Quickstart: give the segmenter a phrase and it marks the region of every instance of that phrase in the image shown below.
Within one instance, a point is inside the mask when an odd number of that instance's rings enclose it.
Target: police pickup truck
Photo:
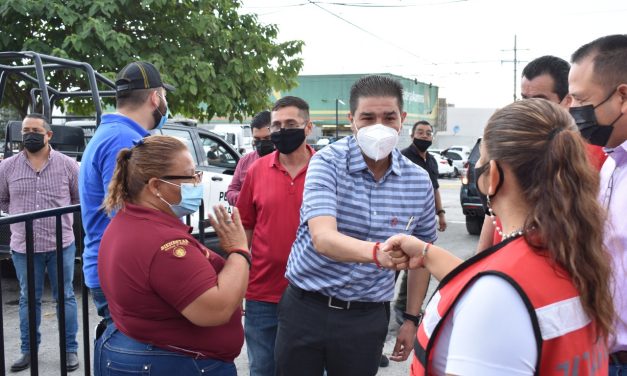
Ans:
[[[203,171],[203,181],[204,191],[203,208],[204,212],[202,216],[198,212],[193,214],[188,220],[189,225],[194,227],[193,233],[199,237],[202,230],[205,244],[213,249],[218,249],[218,241],[215,232],[204,219],[208,218],[208,214],[212,212],[213,205],[222,204],[230,213],[232,209],[226,199],[226,191],[231,181],[236,166],[240,158],[240,154],[229,144],[218,135],[210,131],[196,127],[187,122],[168,121],[161,130],[153,131],[153,134],[162,134],[172,136],[177,138],[186,144],[193,158],[198,170]],[[80,161],[83,150],[95,132],[96,127],[94,121],[69,121],[64,125],[52,125],[53,136],[50,142],[53,148]],[[4,154],[8,157],[21,149],[21,121],[10,121],[6,129]],[[207,160],[207,152],[213,148],[218,158]],[[8,243],[8,239],[0,233],[0,244]]]
[[[64,123],[51,126],[54,134],[50,142],[53,148],[80,161],[83,151],[99,124],[103,111],[101,98],[115,96],[115,85],[111,80],[94,70],[88,63],[71,60],[29,51],[20,52],[0,52],[0,106],[6,97],[14,93],[5,92],[9,78],[22,81],[30,94],[30,112],[40,112],[52,123]],[[210,131],[196,127],[195,123],[183,121],[169,121],[162,129],[153,132],[177,137],[187,145],[199,170],[203,170],[204,196],[202,214],[196,213],[185,220],[194,228],[194,233],[212,249],[216,249],[218,242],[214,230],[204,221],[214,205],[221,204],[231,211],[226,198],[226,191],[240,157],[239,153],[220,136]],[[63,115],[53,117],[53,110],[64,100],[81,100],[93,106],[93,116],[87,117]],[[21,119],[7,122],[5,137],[4,158],[8,157],[21,149]],[[69,89],[64,90],[49,83],[53,74],[65,74],[65,72],[75,72],[68,77],[76,80]],[[9,228],[0,228],[0,252],[8,248]],[[210,149],[219,157],[207,160],[207,153]],[[77,225],[74,232],[78,232]]]

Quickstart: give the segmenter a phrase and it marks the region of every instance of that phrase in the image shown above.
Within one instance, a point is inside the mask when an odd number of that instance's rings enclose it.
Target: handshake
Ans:
[[[420,240],[413,236],[402,234],[398,234],[389,238],[382,244],[377,243],[373,249],[373,260],[376,265],[380,267],[395,270],[415,269],[420,267],[424,267],[424,259],[431,245]]]

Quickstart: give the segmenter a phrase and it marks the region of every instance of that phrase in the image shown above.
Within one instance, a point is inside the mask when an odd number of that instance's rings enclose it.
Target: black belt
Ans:
[[[627,364],[627,351],[619,351],[609,355],[610,360],[610,364]]]
[[[304,290],[290,283],[289,287],[302,297],[317,301],[326,305],[327,307],[340,310],[363,309],[371,309],[385,306],[386,302],[373,302],[351,301],[346,301],[332,297],[327,296],[318,292]]]

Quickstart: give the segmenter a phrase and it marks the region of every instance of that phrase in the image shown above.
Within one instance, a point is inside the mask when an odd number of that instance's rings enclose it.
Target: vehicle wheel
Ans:
[[[469,234],[474,235],[480,235],[481,232],[484,219],[482,217],[474,216],[466,216],[466,227]]]
[[[459,177],[460,175],[459,171],[455,166],[454,168],[453,177]]]

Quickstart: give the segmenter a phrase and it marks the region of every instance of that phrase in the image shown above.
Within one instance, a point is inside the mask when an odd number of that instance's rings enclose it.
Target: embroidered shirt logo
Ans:
[[[177,239],[179,240],[175,240],[165,243],[159,248],[163,251],[167,251],[176,247],[181,246],[186,246],[189,244],[189,240],[185,239]]]
[[[186,251],[185,248],[181,247],[180,247],[173,249],[173,255],[176,257],[181,258],[185,256],[186,255]]]
[[[398,223],[398,218],[394,216],[394,217],[391,218],[390,223],[392,227],[395,227]]]

